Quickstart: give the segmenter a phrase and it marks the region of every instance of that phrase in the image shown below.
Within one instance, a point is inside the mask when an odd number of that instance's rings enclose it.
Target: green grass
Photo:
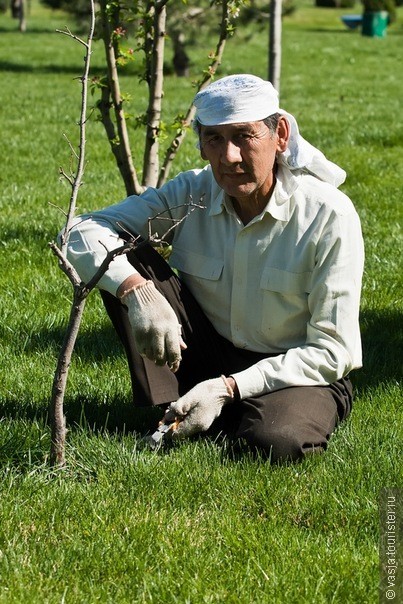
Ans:
[[[401,117],[403,12],[399,8],[398,19],[383,40],[370,39],[346,30],[339,18],[346,10],[317,9],[305,2],[283,24],[282,105],[297,116],[303,135],[348,170],[348,179],[343,188],[354,201],[362,220],[367,255],[362,304],[364,367],[353,375],[358,395],[351,419],[336,432],[325,456],[277,469],[248,455],[234,459],[227,443],[201,439],[153,453],[144,445],[144,434],[157,423],[158,411],[133,410],[126,361],[96,293],[89,298],[72,365],[66,402],[68,428],[67,469],[53,472],[48,466],[49,432],[47,409],[55,364],[70,306],[71,290],[47,246],[62,225],[64,217],[49,202],[66,208],[69,189],[57,179],[59,165],[69,166],[69,151],[62,133],[76,140],[80,89],[75,79],[82,68],[82,48],[53,31],[68,22],[62,14],[48,12],[33,2],[26,35],[19,34],[8,15],[0,15],[1,112],[0,241],[0,603],[188,603],[193,604],[374,603],[378,601],[378,499],[382,487],[403,486],[402,465],[402,234],[403,129]],[[124,190],[99,123],[90,121],[88,135],[88,165],[79,203],[80,211],[101,207],[124,197]],[[250,71],[266,77],[266,32],[240,31],[227,50],[220,73]],[[192,84],[169,77],[165,84],[167,119],[186,106],[192,95]],[[189,137],[173,172],[199,164],[194,142]],[[193,78],[213,44],[205,39],[191,49]],[[136,96],[137,77],[123,77],[123,88]],[[139,133],[132,133],[134,156],[141,158],[142,143]],[[96,45],[92,69],[97,74],[102,64],[102,50]],[[133,112],[143,108],[138,93],[133,102]]]

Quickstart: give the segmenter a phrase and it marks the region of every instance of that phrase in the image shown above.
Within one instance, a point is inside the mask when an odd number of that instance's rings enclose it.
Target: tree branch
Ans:
[[[77,161],[77,171],[74,177],[68,177],[65,172],[61,169],[61,173],[68,181],[72,188],[65,227],[61,236],[61,251],[65,256],[67,245],[67,235],[71,228],[71,224],[75,214],[76,208],[76,201],[84,172],[85,164],[86,124],[87,98],[87,87],[93,36],[95,24],[94,8],[92,5],[92,15],[88,39],[86,43],[80,38],[71,33],[68,29],[61,32],[78,42],[84,45],[86,51],[83,74],[80,79],[81,81],[81,108],[79,126],[79,150],[78,157],[74,150]]]

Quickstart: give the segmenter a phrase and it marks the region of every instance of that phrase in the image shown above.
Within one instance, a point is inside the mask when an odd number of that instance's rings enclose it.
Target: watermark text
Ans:
[[[380,568],[380,574],[379,597],[380,604],[384,604],[389,601],[394,604],[403,603],[403,489],[393,488],[385,488],[381,490],[379,514],[380,524],[379,558]]]

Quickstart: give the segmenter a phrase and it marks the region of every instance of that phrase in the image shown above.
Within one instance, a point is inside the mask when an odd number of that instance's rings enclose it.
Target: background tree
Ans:
[[[281,63],[281,47],[282,25],[282,0],[271,0],[270,5],[269,38],[269,58],[268,63],[269,67],[268,72],[268,78],[279,93],[280,91]]]
[[[18,20],[19,26],[19,31],[24,32],[26,31],[26,22],[27,4],[26,0],[11,0],[10,6],[11,10],[11,14],[14,19]]]

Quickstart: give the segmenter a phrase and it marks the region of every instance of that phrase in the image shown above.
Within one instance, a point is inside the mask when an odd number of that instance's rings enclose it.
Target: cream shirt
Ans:
[[[123,244],[116,231],[121,227],[146,237],[157,232],[161,237],[176,222],[188,214],[166,237],[173,248],[170,262],[187,285],[218,332],[238,347],[274,355],[234,375],[241,397],[256,396],[288,386],[309,386],[332,383],[361,365],[361,346],[358,318],[364,251],[359,218],[349,198],[333,186],[308,174],[292,173],[288,168],[279,166],[274,192],[262,213],[245,226],[234,211],[231,201],[216,183],[208,165],[205,169],[183,172],[159,189],[149,189],[139,197],[134,195],[107,209],[77,218],[69,243],[69,258],[85,282],[91,278],[105,256],[105,248],[111,249]],[[114,294],[121,283],[134,272],[124,255],[114,259],[98,286]],[[190,202],[204,207],[192,209]]]

